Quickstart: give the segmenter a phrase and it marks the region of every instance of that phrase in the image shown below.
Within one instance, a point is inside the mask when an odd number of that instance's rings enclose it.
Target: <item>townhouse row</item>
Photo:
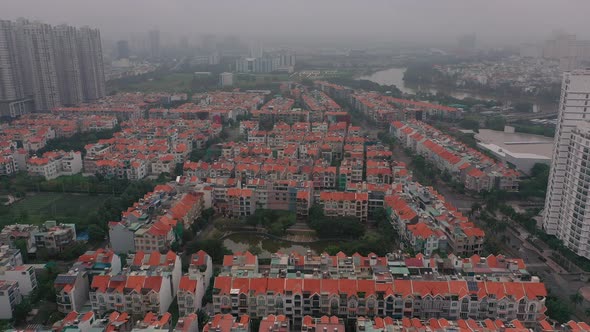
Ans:
[[[397,121],[391,123],[390,132],[405,147],[424,157],[433,164],[441,171],[448,173],[454,180],[464,184],[466,189],[477,192],[488,191],[495,189],[509,191],[518,191],[519,179],[521,175],[518,171],[499,162],[477,150],[469,147],[437,129],[421,121],[412,120],[403,122]]]
[[[446,259],[435,254],[429,258],[420,253],[413,257],[405,254],[391,253],[383,257],[372,254],[365,256],[355,253],[350,256],[340,252],[332,256],[325,253],[317,255],[308,251],[305,255],[295,252],[287,253],[276,253],[271,255],[269,267],[261,268],[258,263],[258,257],[248,252],[226,255],[219,276],[259,278],[265,276],[273,278],[336,279],[376,280],[380,282],[389,282],[400,278],[421,280],[446,278],[448,276],[473,276],[476,280],[497,279],[516,281],[531,281],[534,277],[526,270],[526,266],[523,260],[519,258],[508,258],[502,255],[490,255],[486,257],[474,256],[462,258],[450,253]]]
[[[537,282],[516,282],[461,280],[411,280],[397,279],[392,282],[380,282],[373,280],[333,279],[273,278],[236,278],[220,276],[215,278],[213,298],[214,313],[238,315],[243,314],[261,318],[271,314],[285,314],[295,328],[302,325],[303,316],[310,315],[317,317],[323,315],[334,315],[348,319],[355,319],[359,316],[426,319],[439,318],[454,320],[471,318],[476,320],[495,319],[510,321],[517,319],[528,325],[545,318],[545,301],[547,294],[544,284]]]
[[[348,103],[353,109],[362,113],[370,119],[374,121],[378,128],[386,129],[392,121],[396,121],[414,119],[437,119],[442,118],[452,120],[462,118],[461,110],[456,108],[427,102],[417,101],[392,97],[375,92],[369,92],[357,90],[323,81],[315,81],[314,84],[317,88],[332,97]]]
[[[82,332],[139,332],[143,331],[150,332],[199,332],[198,314],[194,313],[188,315],[179,317],[177,322],[174,326],[172,315],[168,312],[160,315],[149,312],[139,320],[133,320],[131,316],[126,312],[114,311],[108,314],[102,315],[98,315],[91,311],[81,313],[73,311],[65,316],[62,320],[54,323],[48,331],[57,332],[77,331]],[[35,330],[35,332],[43,332],[46,330]]]
[[[181,242],[183,230],[189,231],[190,227],[201,214],[204,209],[204,194],[192,190],[186,187],[178,186],[174,183],[156,186],[153,191],[148,193],[141,199],[122,213],[121,221],[112,221],[108,223],[110,245],[116,253],[136,252],[140,250],[163,252],[169,250],[175,241]]]
[[[176,165],[184,163],[188,158],[191,152],[196,149],[204,149],[207,141],[220,135],[223,126],[207,120],[202,121],[186,120],[142,120],[122,122],[122,131],[115,133],[113,138],[100,140],[96,143],[85,146],[86,153],[84,157],[84,172],[88,174],[98,174],[109,177],[134,180],[141,179],[149,175],[157,176],[162,173],[174,174]]]
[[[102,316],[114,310],[123,312],[136,319],[152,312],[162,315],[166,314],[175,298],[178,304],[178,311],[181,316],[188,316],[201,308],[204,295],[213,274],[212,258],[202,250],[191,256],[188,273],[183,274],[180,257],[172,251],[162,254],[156,251],[148,252],[140,251],[128,255],[125,262],[111,249],[99,249],[95,251],[90,251],[79,257],[67,273],[58,274],[55,282],[57,310],[63,313],[82,310],[90,306],[94,313]]]

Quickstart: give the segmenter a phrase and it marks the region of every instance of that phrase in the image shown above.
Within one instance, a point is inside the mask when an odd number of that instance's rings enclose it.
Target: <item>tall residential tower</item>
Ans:
[[[16,24],[10,21],[0,20],[0,115],[14,117],[26,113],[32,101],[28,98],[23,80],[21,60],[18,49],[18,37]]]
[[[579,255],[590,259],[590,122],[590,70],[576,70],[564,74],[553,153],[553,159],[550,173],[543,218],[543,227],[548,234],[556,235],[566,246]]]
[[[36,110],[43,111],[64,105],[77,105],[83,102],[98,99],[105,96],[105,81],[100,34],[98,30],[85,27],[80,29],[65,25],[53,27],[47,24],[20,19],[16,22],[0,21],[0,116],[14,117],[24,113],[30,109],[33,103]]]

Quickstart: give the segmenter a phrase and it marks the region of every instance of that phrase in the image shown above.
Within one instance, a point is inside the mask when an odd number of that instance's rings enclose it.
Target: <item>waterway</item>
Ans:
[[[323,252],[327,246],[339,244],[335,241],[320,241],[311,243],[299,244],[267,238],[261,235],[249,234],[233,234],[223,240],[223,245],[233,252],[242,252],[247,250],[252,247],[256,247],[260,248],[262,252],[258,257],[265,258],[269,258],[272,253],[281,252],[289,253],[294,251],[302,254],[306,254],[307,250],[311,250],[315,254],[319,254]]]
[[[509,96],[496,95],[477,92],[467,91],[450,88],[446,88],[416,85],[407,83],[403,80],[404,74],[407,68],[402,67],[400,68],[390,68],[372,73],[371,75],[362,76],[357,78],[371,81],[383,85],[394,85],[404,93],[411,94],[415,94],[418,92],[427,92],[434,94],[441,92],[458,99],[472,98],[482,100],[497,100],[504,103],[528,102],[532,102],[536,111],[542,112],[557,111],[557,104],[549,103],[540,101]]]

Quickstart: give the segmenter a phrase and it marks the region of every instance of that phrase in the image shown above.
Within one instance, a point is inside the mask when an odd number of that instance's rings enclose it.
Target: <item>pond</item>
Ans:
[[[261,258],[269,258],[271,254],[279,251],[287,253],[294,251],[304,255],[309,249],[315,254],[320,254],[328,246],[333,245],[337,245],[338,241],[321,240],[317,242],[296,244],[291,242],[267,238],[263,236],[254,234],[232,234],[224,240],[223,245],[233,252],[242,252],[247,250],[253,246],[260,248],[262,252],[259,256]]]

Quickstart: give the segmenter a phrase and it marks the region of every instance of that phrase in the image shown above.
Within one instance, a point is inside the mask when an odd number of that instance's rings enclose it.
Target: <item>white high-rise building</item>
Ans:
[[[27,62],[31,69],[32,75],[32,84],[35,107],[38,110],[49,110],[55,107],[61,106],[61,101],[59,89],[55,58],[56,54],[55,50],[53,29],[49,24],[35,23],[31,23],[24,26],[25,43]]]
[[[60,96],[61,100],[64,105],[77,105],[83,102],[84,97],[81,77],[79,55],[77,39],[77,30],[73,27],[65,25],[61,25],[54,28],[55,39],[56,62],[58,79],[60,86]]]
[[[28,112],[31,107],[32,101],[25,92],[25,83],[23,80],[21,59],[18,48],[19,42],[19,36],[17,32],[17,25],[10,21],[0,20],[0,116],[16,117]]]
[[[569,248],[581,256],[590,258],[590,204],[590,194],[590,122],[590,70],[577,70],[570,72],[564,73],[552,162],[543,217],[543,227],[548,234],[556,235]]]
[[[20,19],[16,22],[0,21],[0,116],[15,117],[27,112],[32,106],[34,100],[35,110],[47,110],[64,105],[76,105],[86,101],[96,100],[105,96],[105,79],[100,34],[99,30],[86,27],[79,29],[65,25],[53,27],[47,24]]]
[[[98,29],[94,29],[87,27],[81,27],[78,33],[78,46],[81,69],[81,75],[83,90],[83,95],[86,100],[94,100],[102,98],[106,95],[104,68],[103,56],[100,32]]]

